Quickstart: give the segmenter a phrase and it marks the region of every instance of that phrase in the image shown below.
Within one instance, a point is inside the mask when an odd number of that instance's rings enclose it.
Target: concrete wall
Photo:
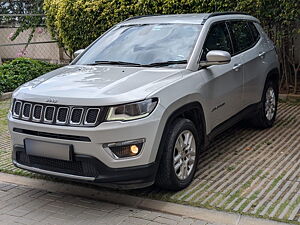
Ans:
[[[24,56],[30,58],[39,59],[55,63],[65,63],[69,61],[68,57],[61,48],[58,47],[57,43],[30,44],[27,48]],[[29,30],[22,33],[13,41],[9,40],[9,36],[16,31],[16,28],[0,28],[0,58],[2,58],[2,60],[13,59],[21,55],[22,53],[22,49],[24,49],[25,45],[1,46],[1,45],[26,43],[28,39],[30,32]],[[36,32],[35,32],[31,43],[38,42],[44,42],[53,41],[50,35],[46,29],[41,28],[37,28]]]

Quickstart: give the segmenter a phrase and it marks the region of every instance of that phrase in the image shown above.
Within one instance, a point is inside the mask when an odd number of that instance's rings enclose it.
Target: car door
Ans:
[[[232,56],[230,63],[221,65],[215,65],[200,69],[201,76],[206,80],[205,84],[202,88],[204,97],[206,98],[210,113],[208,113],[210,124],[209,130],[211,130],[240,111],[242,102],[241,100],[243,85],[243,70],[240,56],[234,54],[232,43],[227,25],[223,21],[212,24],[204,43],[201,55],[201,61],[205,61],[207,53],[212,50],[221,50],[229,52]]]
[[[243,108],[248,106],[259,101],[261,97],[260,85],[258,85],[260,82],[260,77],[265,69],[264,57],[265,51],[263,46],[262,40],[260,40],[260,35],[255,26],[251,21],[229,21],[229,27],[233,37],[234,42],[234,46],[236,54],[240,55],[243,66],[244,72],[242,103]]]

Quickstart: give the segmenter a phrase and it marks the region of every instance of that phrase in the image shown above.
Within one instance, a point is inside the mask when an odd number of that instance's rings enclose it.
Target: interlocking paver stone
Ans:
[[[35,210],[34,210],[25,215],[24,218],[25,218],[37,221],[41,221],[50,216],[54,213],[46,210],[41,209],[37,209]]]
[[[180,225],[191,225],[195,223],[195,220],[190,218],[182,218],[184,219],[177,224]],[[202,224],[202,225],[206,224],[205,223],[206,222],[200,221],[204,223]]]
[[[177,224],[177,221],[172,219],[167,218],[159,216],[160,217],[155,218],[154,221],[159,223],[173,225],[173,224]]]
[[[208,224],[203,221],[196,221],[191,224],[192,225],[206,225]]]

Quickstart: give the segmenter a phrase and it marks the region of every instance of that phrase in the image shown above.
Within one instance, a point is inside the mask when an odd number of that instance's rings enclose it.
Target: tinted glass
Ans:
[[[188,60],[191,54],[201,29],[201,25],[187,24],[146,24],[144,25],[131,25],[116,27],[101,38],[78,60],[76,64],[92,64],[98,61],[118,61],[142,64],[147,64],[170,61]]]
[[[260,35],[257,29],[253,23],[251,22],[248,23],[248,24],[255,42],[260,38]]]
[[[202,56],[201,57],[201,61],[207,60],[206,59],[206,55],[209,51],[214,50],[221,50],[229,52],[231,54],[233,53],[230,38],[229,33],[226,27],[225,23],[218,23],[214,25],[213,25],[210,30],[208,34],[205,42],[203,48]]]
[[[247,22],[243,21],[232,21],[234,22],[230,22],[231,31],[232,31],[235,42],[235,52],[238,53],[243,51],[251,47],[252,46],[254,41],[253,41],[251,33]]]

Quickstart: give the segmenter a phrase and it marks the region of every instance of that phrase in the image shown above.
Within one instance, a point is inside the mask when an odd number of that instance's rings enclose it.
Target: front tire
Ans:
[[[278,87],[274,81],[270,80],[268,80],[265,85],[263,94],[259,109],[258,110],[257,114],[255,116],[252,120],[253,125],[258,128],[264,129],[267,128],[272,127],[275,121],[277,112],[278,98]]]
[[[187,187],[191,182],[194,176],[198,162],[200,142],[198,134],[194,124],[188,119],[181,118],[174,121],[171,126],[167,131],[166,140],[163,150],[163,154],[160,163],[156,179],[156,185],[161,188],[176,191],[180,190]]]

